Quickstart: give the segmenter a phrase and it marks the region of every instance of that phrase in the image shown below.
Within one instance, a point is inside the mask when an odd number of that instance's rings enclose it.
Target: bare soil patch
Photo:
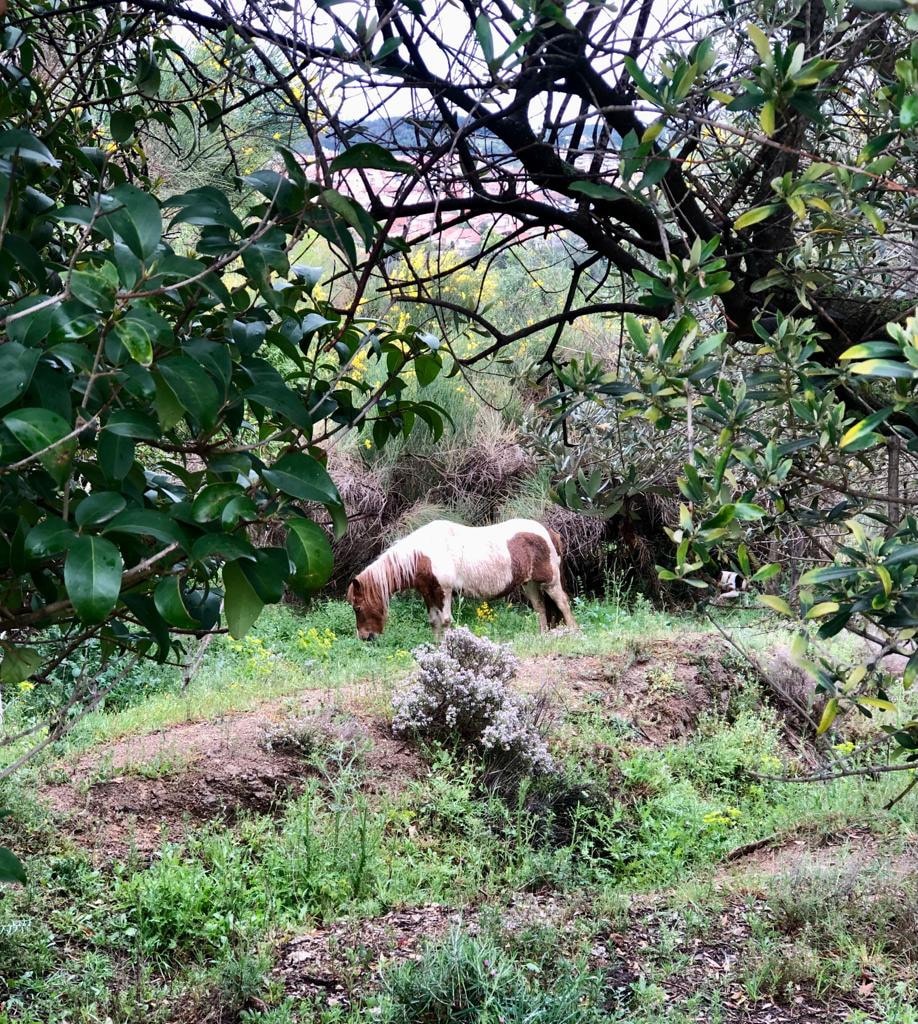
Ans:
[[[890,839],[877,835],[866,827],[851,827],[826,835],[802,834],[794,838],[780,837],[737,848],[718,873],[718,878],[725,881],[732,879],[747,880],[753,885],[756,880],[819,871],[837,871],[854,872],[879,866],[892,878],[918,872],[918,839],[903,843],[900,849],[890,852]]]
[[[845,1021],[854,1009],[869,1011],[869,1001],[856,992],[845,998],[820,999],[803,984],[795,984],[782,1000],[769,998],[751,999],[743,982],[741,968],[749,962],[749,950],[752,945],[750,917],[765,904],[737,902],[725,907],[714,930],[701,935],[687,933],[679,912],[638,903],[632,907],[626,928],[608,934],[604,940],[605,954],[612,964],[609,979],[619,998],[627,1002],[629,988],[644,978],[660,978],[660,965],[679,963],[678,969],[665,974],[659,982],[668,1006],[678,1006],[700,997],[701,1004],[696,1019],[706,1021],[715,1005],[719,1010],[717,1018],[725,1024],[820,1024]]]
[[[324,692],[309,691],[295,698],[266,702],[253,710],[206,721],[185,723],[147,734],[130,736],[94,749],[69,767],[71,781],[46,786],[41,793],[73,839],[105,858],[121,856],[132,850],[143,856],[152,852],[166,839],[177,842],[191,829],[215,818],[231,823],[243,812],[271,813],[300,791],[312,772],[304,756],[268,745],[265,738],[285,723],[321,716],[319,726],[332,734],[337,727],[351,739],[361,739],[366,790],[373,795],[393,791],[421,773],[424,766],[415,753],[391,735],[387,723],[358,710],[343,710],[339,693],[333,702]],[[337,705],[337,716],[329,713]]]
[[[461,912],[437,903],[413,908],[395,910],[375,918],[338,921],[296,937],[281,947],[273,974],[283,982],[286,994],[294,998],[320,1000],[330,1006],[349,1007],[356,998],[368,994],[379,984],[381,971],[388,965],[420,959],[425,942],[438,938],[454,926],[461,925],[474,928],[478,914]]]
[[[602,657],[555,654],[523,661],[514,686],[527,693],[545,692],[568,711],[578,711],[599,708],[611,718],[617,718],[632,729],[636,737],[656,745],[664,745],[688,737],[695,731],[700,717],[709,711],[726,710],[736,679],[726,664],[727,646],[710,634],[680,635],[678,640],[659,638],[645,640],[625,651]]]

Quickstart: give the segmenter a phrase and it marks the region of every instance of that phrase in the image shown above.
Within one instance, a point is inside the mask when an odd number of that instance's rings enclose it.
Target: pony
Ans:
[[[393,544],[351,582],[346,595],[355,612],[358,637],[363,640],[374,639],[384,631],[391,595],[399,591],[418,590],[426,605],[435,640],[439,642],[452,623],[451,606],[454,592],[487,600],[507,595],[521,585],[538,618],[541,632],[549,628],[546,597],[568,627],[577,629],[560,576],[562,545],[558,535],[532,519],[514,519],[483,527],[469,527],[445,520],[432,521]]]

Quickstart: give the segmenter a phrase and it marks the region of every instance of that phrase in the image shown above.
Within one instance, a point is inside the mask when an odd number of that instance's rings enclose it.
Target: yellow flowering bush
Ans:
[[[248,671],[257,675],[265,675],[270,671],[276,656],[262,638],[250,634],[240,641],[229,638],[227,642],[230,650],[237,654],[245,656],[245,665]]]
[[[337,638],[336,632],[328,628],[321,630],[311,626],[308,630],[298,630],[296,637],[296,645],[299,650],[311,657],[326,658],[329,654]]]
[[[709,812],[703,816],[703,822],[707,827],[722,826],[732,827],[737,824],[743,813],[737,807],[727,807],[720,811]]]
[[[496,616],[494,611],[490,606],[487,601],[483,601],[476,607],[476,617],[479,622],[484,623],[489,623],[494,621]]]

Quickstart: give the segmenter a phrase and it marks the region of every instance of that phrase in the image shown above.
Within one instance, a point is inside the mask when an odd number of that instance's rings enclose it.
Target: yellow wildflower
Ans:
[[[22,693],[27,693],[35,689],[35,685],[32,681],[24,680],[18,683],[18,688]]]

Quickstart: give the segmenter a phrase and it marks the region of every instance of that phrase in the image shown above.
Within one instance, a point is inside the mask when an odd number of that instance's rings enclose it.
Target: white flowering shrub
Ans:
[[[505,645],[500,646],[461,627],[448,632],[441,646],[423,645],[413,652],[420,670],[411,685],[394,696],[393,731],[398,735],[470,746],[481,751],[519,762],[522,766],[536,773],[552,771],[554,764],[538,725],[538,709],[535,703],[509,690],[506,685],[516,673],[518,661]]]

